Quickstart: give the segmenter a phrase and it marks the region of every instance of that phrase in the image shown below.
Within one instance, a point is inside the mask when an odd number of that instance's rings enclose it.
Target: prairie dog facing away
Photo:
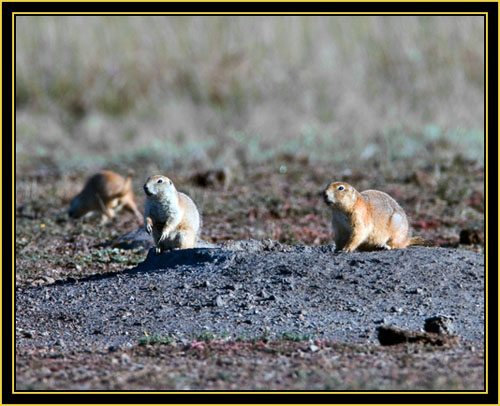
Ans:
[[[168,177],[160,175],[156,175],[148,178],[144,186],[146,197],[144,220],[145,227],[147,232],[152,235],[156,245],[156,255],[166,250],[194,248],[199,237],[202,224],[202,220],[196,205],[190,197],[183,193],[177,191],[173,183]]]
[[[107,170],[101,170],[88,179],[82,191],[72,200],[68,213],[70,217],[74,219],[79,218],[91,212],[99,212],[102,214],[101,223],[104,223],[114,217],[116,213],[124,207],[135,214],[139,222],[142,224],[142,215],[136,206],[132,186],[133,171],[129,172],[126,179],[114,172]]]
[[[332,223],[336,249],[351,252],[357,249],[373,249],[382,248],[386,249],[399,248],[404,248],[410,245],[434,245],[430,242],[419,237],[410,237],[409,223],[406,214],[399,204],[390,196],[383,192],[375,190],[367,190],[360,193],[352,186],[344,182],[334,182],[329,184],[323,193],[325,203],[332,208]]]

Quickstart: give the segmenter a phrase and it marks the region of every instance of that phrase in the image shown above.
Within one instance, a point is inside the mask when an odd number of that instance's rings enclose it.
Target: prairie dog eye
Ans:
[[[163,180],[162,179],[158,179],[157,182],[158,183],[163,183]]]
[[[343,190],[346,188],[342,185],[338,187],[338,190],[342,191]]]

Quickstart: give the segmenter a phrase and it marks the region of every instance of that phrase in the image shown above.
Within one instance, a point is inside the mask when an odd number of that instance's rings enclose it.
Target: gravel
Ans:
[[[288,246],[272,241],[230,241],[213,248],[199,248],[168,252],[157,256],[150,249],[144,262],[131,269],[79,279],[71,278],[42,286],[16,289],[16,343],[18,350],[56,345],[62,353],[74,349],[114,349],[135,345],[145,335],[159,334],[172,337],[179,342],[192,342],[207,336],[234,339],[265,337],[278,338],[286,335],[301,338],[313,337],[357,344],[378,343],[377,330],[380,326],[391,326],[410,331],[424,331],[424,325],[430,326],[429,320],[441,320],[441,331],[454,333],[463,341],[482,347],[484,336],[484,256],[470,251],[440,248],[414,247],[402,250],[346,253],[334,253],[334,245],[314,246]]]

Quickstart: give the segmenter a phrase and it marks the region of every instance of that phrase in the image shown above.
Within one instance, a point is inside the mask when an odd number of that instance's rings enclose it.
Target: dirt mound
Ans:
[[[16,327],[18,348],[58,344],[63,351],[76,345],[80,348],[113,348],[137,343],[144,335],[159,334],[181,341],[191,341],[203,336],[236,339],[266,336],[270,338],[294,335],[298,338],[317,337],[352,343],[378,343],[377,328],[384,325],[412,331],[421,331],[425,320],[441,314],[453,321],[454,335],[481,346],[484,336],[484,256],[473,252],[439,248],[415,247],[401,250],[355,253],[334,253],[334,246],[286,246],[273,241],[245,240],[224,243],[216,248],[201,248],[169,252],[156,256],[151,249],[145,261],[135,268],[108,274],[68,280],[49,285],[16,290]]]

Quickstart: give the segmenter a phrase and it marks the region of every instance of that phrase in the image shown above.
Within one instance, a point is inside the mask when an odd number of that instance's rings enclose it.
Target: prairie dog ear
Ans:
[[[349,188],[351,189],[350,191],[352,195],[353,201],[356,201],[357,198],[356,191],[353,187]]]

